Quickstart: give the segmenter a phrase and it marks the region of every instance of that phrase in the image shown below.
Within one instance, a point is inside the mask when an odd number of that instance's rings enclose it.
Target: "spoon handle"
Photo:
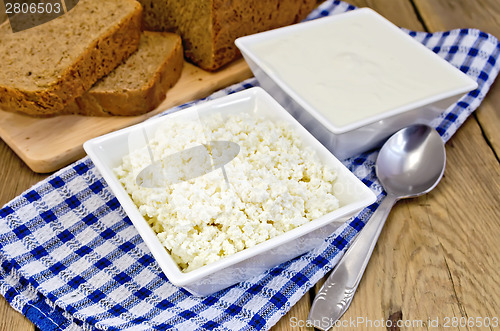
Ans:
[[[382,202],[358,236],[346,252],[317,294],[314,300],[309,314],[308,319],[317,328],[323,330],[327,330],[342,316],[349,306],[365,270],[385,222],[390,211],[397,199],[392,195],[388,195]]]

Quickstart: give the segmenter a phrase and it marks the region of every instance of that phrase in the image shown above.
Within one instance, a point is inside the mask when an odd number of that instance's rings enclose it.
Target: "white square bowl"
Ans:
[[[340,159],[351,157],[378,146],[389,136],[403,127],[417,123],[428,124],[466,93],[477,88],[477,83],[469,77],[371,9],[365,8],[239,38],[236,43],[261,86],[267,91],[307,129]]]
[[[257,87],[239,92],[161,117],[87,141],[84,145],[85,150],[114,193],[166,276],[173,284],[183,287],[192,293],[201,296],[208,295],[254,276],[268,269],[304,253],[321,244],[323,240],[351,217],[365,207],[375,202],[376,198],[374,193],[358,179],[271,97],[262,89]],[[123,156],[129,153],[129,137],[137,135],[145,130],[150,137],[161,124],[180,116],[207,116],[218,113],[226,114],[242,112],[257,115],[276,121],[284,121],[290,124],[293,130],[298,133],[304,144],[314,149],[322,162],[336,170],[338,176],[335,185],[335,193],[340,203],[340,208],[330,213],[276,237],[227,257],[189,272],[182,272],[159,240],[112,170],[121,164]]]

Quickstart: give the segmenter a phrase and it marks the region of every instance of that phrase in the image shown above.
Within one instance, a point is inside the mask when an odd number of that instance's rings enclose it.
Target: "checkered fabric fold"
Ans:
[[[89,158],[84,158],[49,177],[4,206],[0,211],[0,292],[14,308],[26,316],[42,330],[116,329],[125,330],[266,330],[273,325],[321,278],[337,263],[344,249],[361,229],[378,205],[374,204],[346,223],[315,250],[246,281],[207,297],[193,297],[185,290],[173,286],[163,274],[143,241]],[[465,96],[432,123],[446,142],[466,119],[480,104],[499,71],[500,44],[493,36],[474,29],[464,29],[432,34],[405,30],[413,37],[463,71],[479,83],[479,88]],[[374,167],[377,151],[372,151],[344,161],[345,165],[368,186],[377,193],[380,202],[384,195],[375,175]],[[344,12],[356,8],[341,1],[327,1],[311,14],[308,19]],[[209,99],[235,92],[258,84],[254,78],[213,94]],[[193,102],[167,111],[177,111],[193,104]]]

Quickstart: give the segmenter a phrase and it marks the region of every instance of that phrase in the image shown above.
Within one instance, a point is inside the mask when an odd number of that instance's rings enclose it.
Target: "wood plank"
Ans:
[[[458,28],[476,28],[488,33],[490,33],[498,37],[500,30],[500,2],[497,0],[476,0],[472,1],[468,0],[414,0],[415,5],[430,32],[443,31]]]
[[[20,313],[13,310],[13,309],[9,304],[4,297],[0,296],[0,316],[3,318],[0,318],[0,331],[8,331],[12,330],[19,331],[31,331],[35,330],[35,326],[24,316]]]
[[[346,2],[358,7],[368,7],[376,11],[396,25],[405,28],[419,31],[423,31],[424,29],[416,14],[412,5],[411,1],[407,0],[349,0]]]
[[[481,127],[486,138],[498,159],[500,158],[500,133],[498,129],[498,126],[500,122],[500,84],[497,80],[491,88],[491,92],[487,95],[480,108],[474,113]]]
[[[167,92],[167,98],[154,110],[141,116],[125,117],[91,117],[75,115],[68,115],[49,118],[36,118],[18,114],[5,112],[0,110],[0,136],[33,171],[43,173],[55,171],[85,155],[82,146],[84,142],[90,139],[143,121],[148,118],[165,110],[178,105],[205,97],[215,91],[253,76],[245,61],[241,59],[214,73],[204,71],[186,62],[180,79],[174,87]]]
[[[13,152],[4,142],[0,140],[0,155],[2,156],[0,159],[0,174],[2,175],[2,179],[0,182],[0,206],[2,206],[20,194],[33,185],[47,177],[47,175],[33,173]]]
[[[421,14],[423,20],[431,32],[448,30],[458,28],[475,28],[494,35],[497,39],[500,38],[500,1],[496,0],[414,0],[416,6]],[[485,135],[498,157],[500,154],[500,132],[498,129],[498,125],[500,118],[500,113],[498,109],[500,102],[500,84],[496,83],[478,111],[476,115]]]

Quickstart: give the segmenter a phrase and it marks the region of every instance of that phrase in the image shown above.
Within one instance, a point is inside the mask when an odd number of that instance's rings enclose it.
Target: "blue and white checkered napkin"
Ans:
[[[136,330],[150,329],[211,330],[261,330],[270,328],[322,277],[338,262],[341,252],[361,228],[378,204],[367,208],[336,232],[317,249],[273,269],[254,278],[208,297],[198,298],[172,285],[160,270],[148,249],[89,158],[84,158],[43,181],[9,203],[0,210],[0,292],[14,308],[22,313],[43,330],[62,329],[113,329]],[[468,94],[433,122],[445,141],[449,139],[464,121],[480,104],[500,69],[500,45],[494,37],[480,31],[467,29],[433,34],[407,31],[412,36],[478,81],[479,89]],[[344,161],[348,167],[383,199],[383,193],[374,172],[375,151]],[[311,14],[311,18],[344,12],[355,8],[341,1],[328,1]],[[255,78],[213,94],[213,98],[257,85]],[[192,104],[170,110],[178,110]]]

